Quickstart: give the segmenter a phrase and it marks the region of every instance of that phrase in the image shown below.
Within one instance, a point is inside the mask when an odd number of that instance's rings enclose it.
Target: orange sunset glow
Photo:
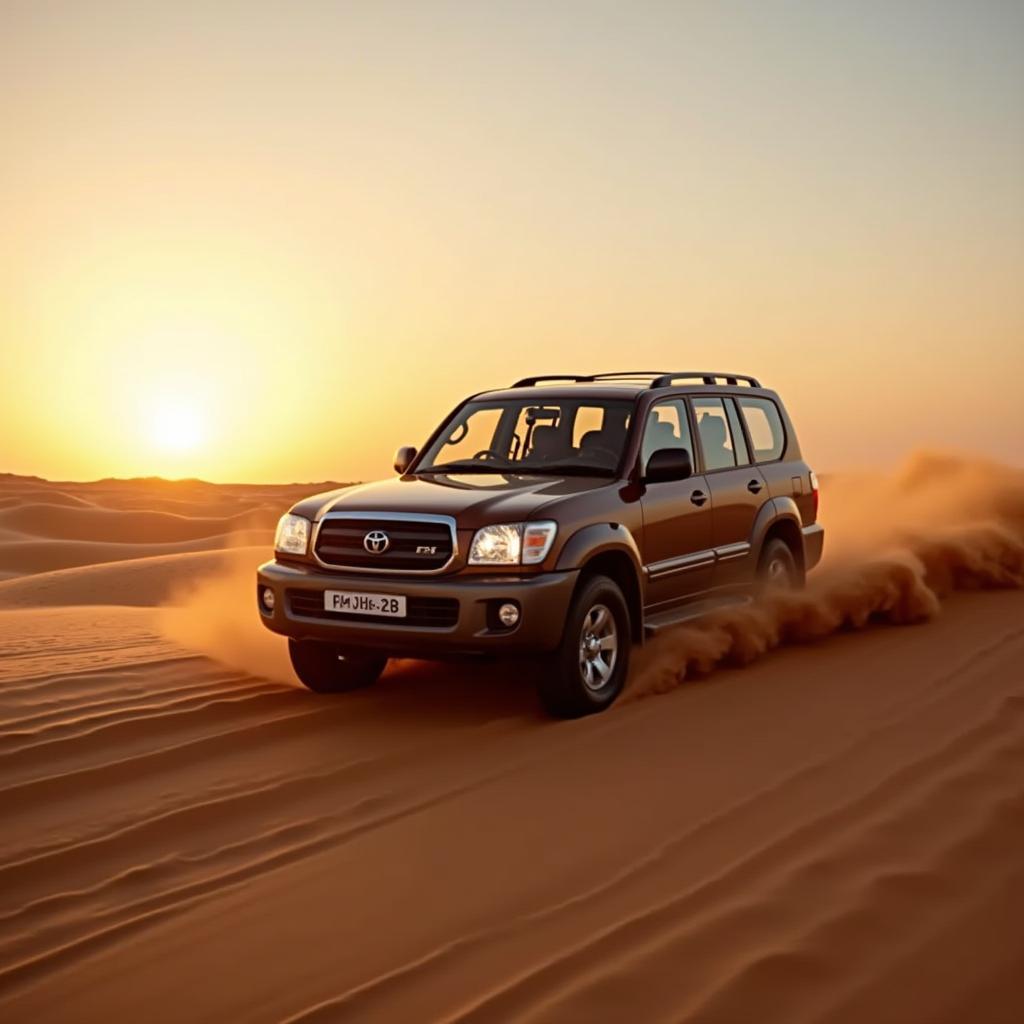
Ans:
[[[0,234],[0,434],[3,469],[60,478],[159,474],[264,481],[381,475],[398,443],[417,444],[463,394],[537,372],[709,367],[751,372],[786,392],[812,455],[826,468],[894,460],[915,446],[962,446],[1019,461],[1024,419],[1014,388],[990,386],[1024,370],[1024,155],[1020,9],[997,3],[983,20],[967,5],[847,6],[652,4],[639,17],[626,5],[309,4],[289,6],[100,3],[7,5],[0,40],[3,230]]]
[[[1019,1024],[1024,1010],[1024,0],[0,0],[0,1024]]]

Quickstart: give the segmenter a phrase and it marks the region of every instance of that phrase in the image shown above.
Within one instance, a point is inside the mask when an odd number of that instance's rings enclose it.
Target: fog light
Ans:
[[[498,617],[503,626],[511,628],[518,623],[520,616],[520,608],[515,604],[510,602],[501,604],[498,610]]]
[[[275,594],[271,587],[263,587],[261,594],[261,601],[266,611],[271,612],[274,610],[275,604]]]

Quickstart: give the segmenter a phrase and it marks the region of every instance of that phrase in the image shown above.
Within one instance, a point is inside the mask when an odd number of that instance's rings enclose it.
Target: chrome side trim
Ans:
[[[705,567],[719,561],[726,561],[747,556],[751,549],[751,545],[745,541],[713,548],[649,564],[644,567],[645,574],[652,580],[697,568]]]
[[[446,572],[458,556],[458,541],[455,517],[444,515],[392,512],[352,511],[332,511],[324,514],[315,524],[310,550],[311,555],[321,567],[334,570],[381,575],[434,575]],[[374,519],[383,521],[440,523],[448,526],[451,535],[452,547],[451,557],[441,567],[430,569],[400,569],[370,568],[363,566],[349,566],[322,561],[316,551],[316,547],[321,526],[328,519]]]
[[[746,556],[751,551],[751,545],[745,541],[731,544],[724,545],[714,549],[714,553],[718,561],[724,561],[738,558]]]
[[[710,549],[664,560],[646,565],[643,569],[651,580],[674,574],[712,565],[715,559],[714,551]]]

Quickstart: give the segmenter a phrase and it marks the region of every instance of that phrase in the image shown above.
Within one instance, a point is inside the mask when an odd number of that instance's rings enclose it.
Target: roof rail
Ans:
[[[659,388],[673,385],[677,381],[692,380],[711,386],[721,384],[736,386],[741,383],[758,389],[761,385],[757,379],[749,375],[704,371],[684,371],[668,373],[664,371],[627,371],[623,372],[584,375],[577,374],[559,375],[546,375],[523,378],[515,383],[512,387],[530,387],[549,382],[594,383],[605,381],[625,381],[636,380],[649,381],[649,388]]]
[[[667,373],[656,377],[650,385],[651,389],[671,386],[679,380],[699,380],[702,384],[711,386],[718,385],[720,380],[729,386],[736,386],[741,382],[752,388],[760,388],[761,384],[756,378],[747,375],[728,373],[701,371],[683,371],[685,372]]]
[[[665,375],[665,370],[657,371],[631,371],[585,375],[546,375],[523,378],[515,383],[512,387],[522,387],[535,386],[540,383],[547,382],[556,382],[589,383],[607,380],[623,380],[636,378],[653,379]]]

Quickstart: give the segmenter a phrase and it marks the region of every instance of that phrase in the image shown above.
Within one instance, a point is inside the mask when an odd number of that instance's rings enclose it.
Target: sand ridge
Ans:
[[[276,521],[296,499],[314,490],[338,486],[330,484],[271,486],[209,484],[201,481],[107,480],[84,484],[50,484],[42,479],[0,474],[0,580],[69,568],[180,553],[219,550],[251,544],[268,545]]]
[[[806,593],[724,615],[702,629],[680,629],[644,652],[622,705],[589,721],[554,724],[541,717],[520,667],[394,663],[377,688],[338,699],[305,693],[291,678],[279,639],[262,630],[251,609],[252,568],[267,552],[258,530],[206,534],[210,518],[230,523],[265,504],[280,509],[292,494],[201,486],[59,484],[55,501],[40,480],[0,484],[0,512],[13,515],[0,540],[33,529],[24,507],[47,507],[35,543],[111,544],[84,529],[100,511],[143,512],[157,543],[190,547],[149,553],[144,529],[125,556],[0,580],[0,937],[0,1015],[4,1020],[503,1021],[1015,1021],[1021,1018],[1024,806],[1024,489],[1019,472],[931,454],[873,481],[828,480],[822,496],[830,553]],[[952,475],[961,507],[942,507],[935,479]],[[860,503],[888,499],[889,523],[866,521]]]

